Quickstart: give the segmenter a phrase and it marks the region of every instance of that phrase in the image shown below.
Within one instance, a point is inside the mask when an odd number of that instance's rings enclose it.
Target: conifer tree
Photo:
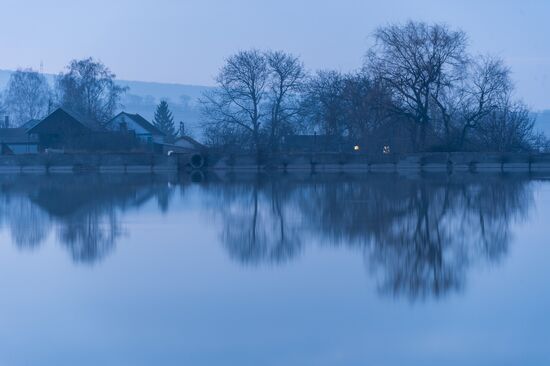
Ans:
[[[174,139],[176,134],[172,112],[169,110],[168,103],[163,99],[157,107],[154,117],[153,124],[161,131],[166,134],[167,138]]]

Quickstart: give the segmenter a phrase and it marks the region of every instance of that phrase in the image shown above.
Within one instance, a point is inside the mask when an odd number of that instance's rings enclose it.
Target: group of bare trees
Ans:
[[[90,121],[102,125],[109,121],[113,116],[120,103],[121,97],[127,89],[116,84],[115,75],[102,63],[91,58],[70,61],[65,71],[55,76],[52,85],[44,75],[31,69],[21,69],[13,72],[3,93],[1,106],[5,115],[9,116],[9,126],[3,127],[19,127],[30,120],[43,118],[55,108],[60,106]]]
[[[510,71],[501,59],[490,56],[474,56],[469,53],[466,33],[443,25],[409,22],[402,25],[383,26],[373,33],[374,45],[367,51],[363,67],[358,72],[347,74],[329,70],[308,74],[297,57],[283,52],[242,51],[228,58],[216,80],[219,88],[204,97],[203,108],[208,143],[224,149],[247,149],[253,151],[277,151],[284,136],[305,132],[327,135],[338,141],[347,141],[378,149],[380,145],[393,144],[393,151],[523,151],[537,149],[546,144],[545,138],[535,133],[528,108],[514,97]]]
[[[287,53],[281,52],[251,50],[240,52],[228,58],[216,79],[218,88],[205,95],[202,102],[204,112],[208,117],[205,122],[205,136],[210,144],[230,148],[246,147],[258,152],[266,148],[276,151],[283,136],[293,130],[298,121],[300,95],[303,91],[306,78],[304,67],[298,58]]]

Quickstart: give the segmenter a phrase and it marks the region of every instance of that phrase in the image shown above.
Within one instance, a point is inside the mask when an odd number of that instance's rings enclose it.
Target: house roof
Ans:
[[[2,128],[0,131],[0,143],[16,144],[17,143],[37,143],[36,138],[32,137],[27,134],[27,130],[24,128]]]
[[[89,120],[85,118],[81,117],[74,113],[68,111],[63,108],[58,108],[55,110],[46,117],[27,130],[27,133],[31,134],[34,133],[39,133],[44,125],[51,121],[57,120],[61,120],[67,122],[67,121],[81,127],[81,128],[85,130],[96,131],[101,131],[104,129],[97,123]]]
[[[120,112],[119,114],[112,119],[109,123],[111,123],[113,120],[122,115],[130,119],[152,134],[155,135],[165,136],[165,134],[151,123],[145,119],[145,118],[138,114],[132,114],[125,112]]]
[[[192,138],[188,136],[180,136],[176,138],[175,143],[176,145],[178,141],[186,141],[193,145],[197,148],[205,148],[205,146]]]
[[[20,126],[20,128],[27,130],[29,130],[35,126],[42,121],[39,119],[32,119],[28,121],[27,122]]]

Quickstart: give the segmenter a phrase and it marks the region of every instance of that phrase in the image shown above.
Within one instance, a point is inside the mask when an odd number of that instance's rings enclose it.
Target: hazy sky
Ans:
[[[237,50],[253,47],[283,49],[300,55],[309,69],[331,68],[348,71],[361,67],[363,55],[371,42],[370,35],[377,26],[392,22],[402,22],[410,19],[444,22],[453,27],[459,27],[468,32],[472,49],[475,53],[492,53],[503,57],[512,68],[519,94],[533,109],[550,108],[550,0],[464,0],[460,1],[430,0],[330,0],[305,1],[293,0],[158,0],[154,1],[126,0],[48,0],[0,0],[0,69],[31,67],[38,69],[42,60],[45,72],[57,73],[72,59],[93,56],[103,61],[122,79],[209,85],[225,57]]]

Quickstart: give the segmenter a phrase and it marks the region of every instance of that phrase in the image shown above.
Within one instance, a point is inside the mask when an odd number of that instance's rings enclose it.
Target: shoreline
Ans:
[[[112,154],[69,153],[61,154],[0,155],[0,174],[8,174],[83,173],[87,172],[104,173],[170,173],[200,171],[229,172],[262,172],[267,171],[284,172],[337,173],[371,173],[382,172],[427,173],[432,172],[445,173],[465,172],[476,173],[513,173],[550,172],[550,154],[478,153],[425,153],[371,156],[364,154],[316,153],[282,154],[264,159],[259,165],[254,154],[229,154],[225,155],[207,154],[203,155],[206,163],[199,168],[193,168],[190,162],[193,154],[176,154],[172,156],[144,153]]]

